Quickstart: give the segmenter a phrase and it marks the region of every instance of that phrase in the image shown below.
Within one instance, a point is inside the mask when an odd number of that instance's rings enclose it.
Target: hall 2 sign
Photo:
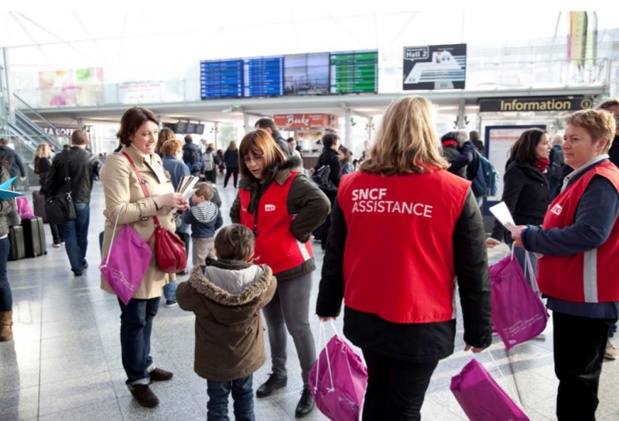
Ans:
[[[337,117],[329,114],[277,114],[273,116],[275,124],[281,129],[299,129],[322,128],[335,128],[337,125]]]

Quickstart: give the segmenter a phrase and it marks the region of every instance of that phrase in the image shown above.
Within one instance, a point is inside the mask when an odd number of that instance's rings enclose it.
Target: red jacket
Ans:
[[[619,255],[619,223],[615,222],[608,239],[596,249],[577,254],[562,256],[554,256],[546,255],[538,261],[538,282],[540,290],[549,296],[567,301],[593,303],[619,301],[619,282],[617,282],[616,261]],[[597,165],[582,176],[556,198],[551,204],[543,222],[543,230],[566,227],[573,224],[580,199],[594,176],[598,175],[608,179],[619,193],[619,172],[613,163],[607,161]]]
[[[245,189],[239,189],[239,195],[241,203],[240,214],[241,223],[257,233],[254,257],[254,264],[268,264],[275,275],[298,266],[313,257],[313,252],[310,242],[302,243],[295,238],[289,227],[295,215],[288,214],[286,203],[291,186],[297,172],[292,170],[290,177],[281,185],[273,181],[260,199],[256,213],[251,215],[248,210],[250,199],[250,191]]]
[[[344,255],[345,304],[352,309],[378,315],[388,321],[396,323],[426,323],[446,321],[455,318],[453,305],[454,289],[453,235],[455,224],[462,212],[468,188],[471,183],[444,170],[437,170],[431,173],[386,177],[359,172],[343,177],[338,190],[338,201],[346,221],[348,233]]]

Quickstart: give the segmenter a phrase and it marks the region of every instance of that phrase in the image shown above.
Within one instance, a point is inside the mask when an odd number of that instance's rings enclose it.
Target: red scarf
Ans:
[[[457,148],[458,144],[457,141],[449,139],[442,142],[443,146],[456,146]]]
[[[547,167],[550,164],[550,160],[547,158],[538,158],[536,161],[536,167],[543,173],[545,172]]]

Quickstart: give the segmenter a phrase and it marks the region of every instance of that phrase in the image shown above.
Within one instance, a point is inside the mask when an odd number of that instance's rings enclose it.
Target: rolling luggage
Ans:
[[[26,254],[27,257],[35,257],[47,254],[43,220],[39,216],[34,218],[22,220],[22,224],[24,235]]]
[[[47,223],[47,220],[45,210],[45,195],[38,191],[33,191],[33,204],[34,216],[42,218],[44,223]]]
[[[25,251],[24,234],[22,226],[14,226],[10,227],[9,231],[10,251],[8,260],[13,261],[21,259],[25,257]]]

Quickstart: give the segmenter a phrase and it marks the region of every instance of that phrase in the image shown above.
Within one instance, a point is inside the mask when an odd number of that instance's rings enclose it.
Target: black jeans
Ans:
[[[609,328],[615,324],[617,320],[586,318],[553,312],[553,326],[555,374],[559,380],[556,414],[559,421],[568,420],[595,421],[595,412],[599,403],[598,394],[599,381]]]
[[[144,385],[150,383],[150,378],[149,374],[155,367],[150,352],[150,345],[153,319],[158,312],[160,297],[149,299],[131,299],[126,307],[122,301],[118,300],[121,308],[121,329],[120,333],[122,361],[123,366],[128,378],[126,382],[129,385],[140,384]]]
[[[223,185],[225,189],[226,188],[231,175],[233,175],[233,180],[235,189],[237,186],[237,181],[239,172],[239,168],[237,167],[227,167]]]
[[[416,363],[398,360],[362,349],[368,370],[368,380],[362,417],[363,421],[380,421],[421,420],[420,412],[431,377],[439,362]]]
[[[8,237],[0,239],[0,311],[7,312],[12,310],[12,293],[8,278],[7,270],[8,260],[10,249],[10,241]]]
[[[212,421],[220,421],[229,420],[228,413],[228,396],[232,392],[235,421],[255,421],[252,382],[252,374],[250,376],[232,381],[228,381],[222,382],[207,380],[207,393],[209,398],[207,404],[207,420]]]

